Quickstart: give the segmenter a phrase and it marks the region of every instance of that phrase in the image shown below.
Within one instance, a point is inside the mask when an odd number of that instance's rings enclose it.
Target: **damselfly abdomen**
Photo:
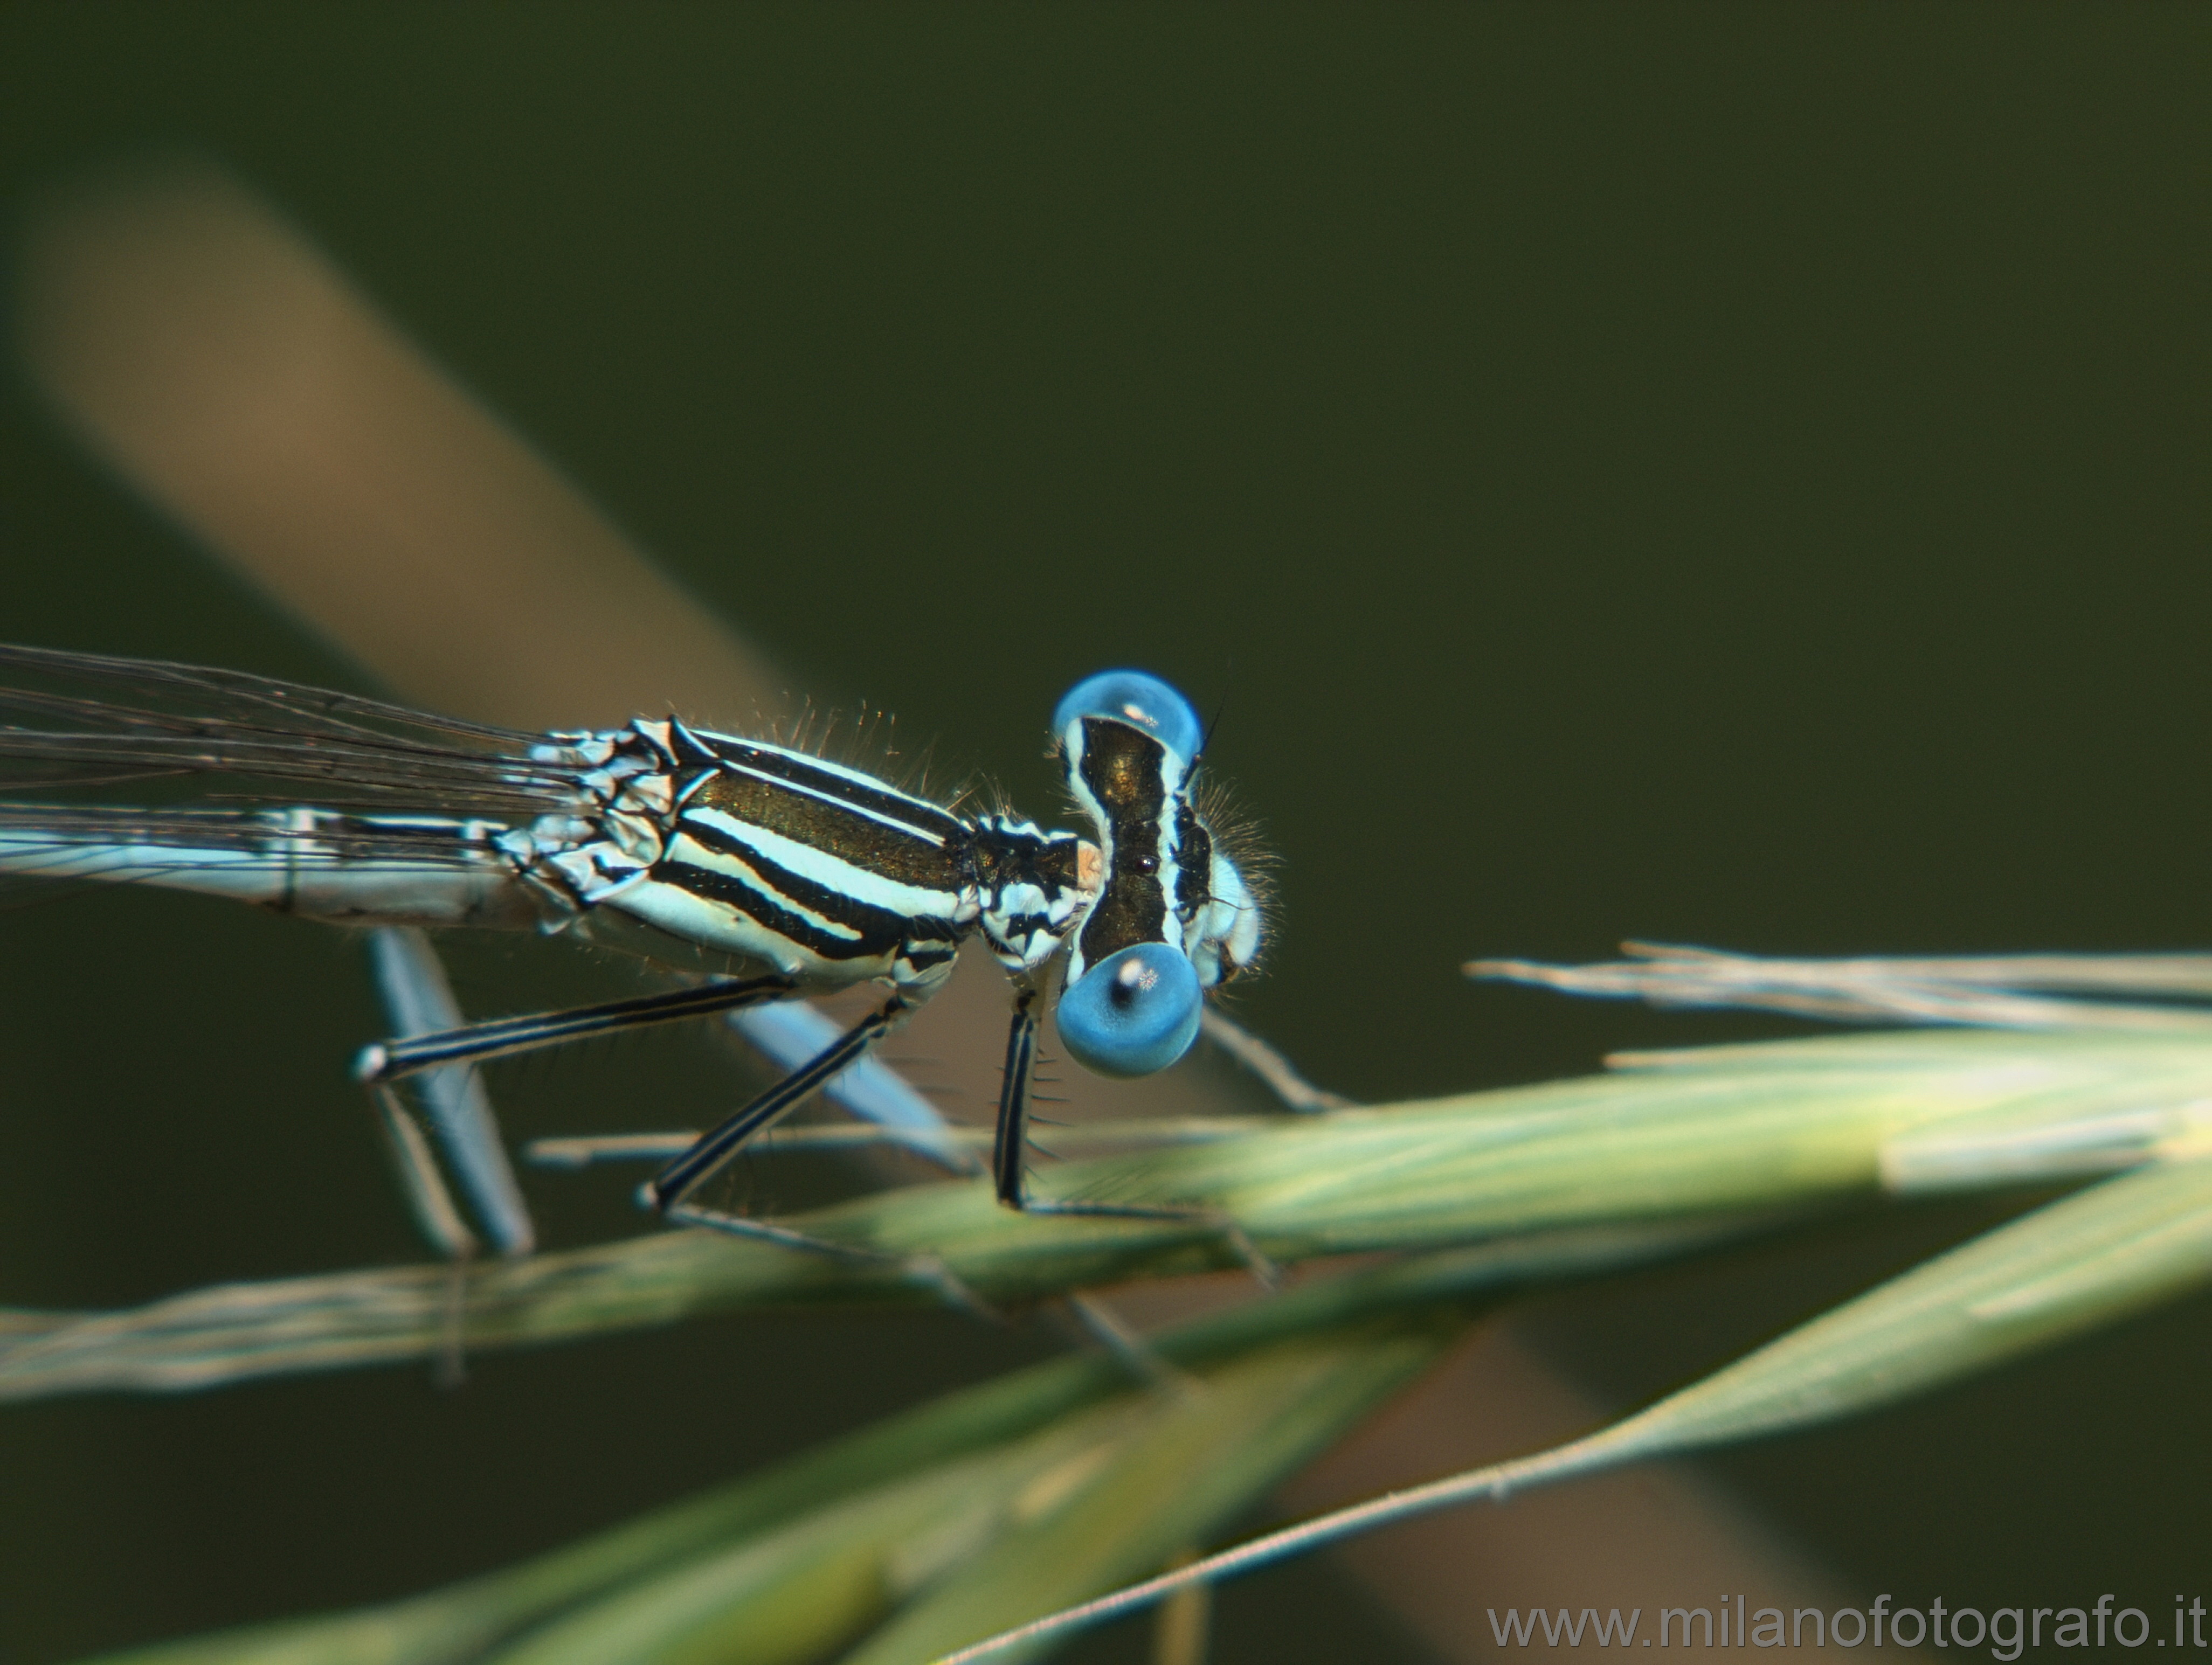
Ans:
[[[1180,693],[1142,673],[1112,672],[1082,683],[1062,701],[1053,723],[1071,789],[1096,841],[1000,814],[967,814],[803,749],[643,718],[611,730],[530,736],[240,673],[21,647],[0,647],[0,772],[16,795],[188,779],[194,798],[174,805],[0,801],[0,872],[32,879],[127,881],[230,897],[280,911],[357,927],[492,927],[732,955],[749,972],[600,1005],[441,1029],[368,1047],[360,1059],[425,1226],[451,1252],[470,1244],[398,1083],[416,1075],[452,1096],[471,1078],[457,1067],[584,1038],[871,983],[887,989],[884,1002],[673,1161],[645,1189],[647,1202],[671,1218],[746,1231],[751,1223],[696,1204],[699,1186],[748,1140],[846,1069],[945,983],[962,943],[980,934],[1016,990],[993,1166],[1000,1199],[1019,1208],[1037,1002],[1046,969],[1066,952],[1059,1028],[1069,1052],[1100,1074],[1142,1076],[1176,1062],[1195,1038],[1204,994],[1251,963],[1262,929],[1253,893],[1192,798],[1201,725]],[[451,1013],[434,971],[397,942],[380,945],[380,975],[397,1009]],[[465,1152],[433,1102],[429,1124],[457,1166],[491,1159]],[[500,1178],[463,1173],[480,1214],[498,1214]],[[529,1246],[519,1200],[491,1232],[502,1248]]]

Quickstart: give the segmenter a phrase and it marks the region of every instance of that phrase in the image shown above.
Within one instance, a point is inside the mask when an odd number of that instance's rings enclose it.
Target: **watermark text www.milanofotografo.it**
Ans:
[[[1923,1607],[1897,1606],[1884,1594],[1866,1608],[1749,1608],[1741,1595],[1722,1598],[1709,1606],[1620,1609],[1486,1609],[1499,1647],[1857,1648],[1861,1645],[1987,1649],[1999,1661],[2016,1660],[2027,1650],[2146,1646],[2212,1649],[2204,1627],[2208,1609],[2201,1598],[2174,1597],[2170,1635],[2145,1607],[2117,1606],[2118,1597],[2107,1593],[2087,1607],[2010,1607],[1985,1610],[1933,1599]]]

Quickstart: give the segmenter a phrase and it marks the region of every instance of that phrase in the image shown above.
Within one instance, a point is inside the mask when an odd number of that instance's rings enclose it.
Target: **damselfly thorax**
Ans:
[[[994,1166],[1002,1201],[1024,1207],[1023,1154],[1041,972],[1067,950],[1059,1028],[1069,1051],[1094,1071],[1139,1076],[1173,1063],[1195,1037],[1203,994],[1250,963],[1261,940],[1260,909],[1192,796],[1201,730],[1187,701],[1158,680],[1128,671],[1091,678],[1062,701],[1053,725],[1072,792],[1096,838],[1050,831],[1004,813],[967,814],[805,749],[645,719],[608,730],[529,736],[233,672],[25,648],[0,648],[0,763],[14,791],[191,776],[236,808],[0,802],[0,872],[30,878],[129,881],[231,897],[288,913],[359,927],[495,927],[605,938],[605,926],[739,960],[755,972],[597,1006],[462,1026],[427,951],[379,953],[388,999],[421,1032],[367,1049],[358,1067],[383,1112],[419,1214],[446,1248],[467,1245],[417,1124],[418,1114],[465,1184],[501,1247],[527,1247],[530,1232],[493,1137],[452,1132],[465,1064],[581,1038],[873,983],[888,991],[880,1008],[827,1043],[660,1173],[646,1198],[672,1217],[750,1230],[692,1202],[702,1183],[746,1141],[848,1068],[946,980],[962,943],[980,935],[1016,990]],[[410,1106],[398,1085],[413,1076],[428,1105]]]
[[[681,941],[762,963],[810,990],[883,979],[914,998],[925,997],[947,977],[961,942],[978,931],[1010,971],[1030,972],[1057,953],[1063,935],[1096,903],[1103,870],[1095,845],[1000,815],[965,817],[857,770],[787,748],[699,730],[669,719],[601,734],[557,736],[533,749],[533,759],[569,770],[586,803],[574,813],[547,815],[496,840],[521,881],[539,888],[550,920],[604,906],[628,914]]]

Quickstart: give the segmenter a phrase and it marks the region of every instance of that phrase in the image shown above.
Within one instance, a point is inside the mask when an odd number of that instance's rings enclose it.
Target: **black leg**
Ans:
[[[1017,996],[1010,1030],[993,1159],[997,1198],[1002,1205],[1018,1211],[1054,1215],[1191,1222],[1217,1232],[1236,1258],[1262,1284],[1272,1288],[1280,1281],[1280,1270],[1260,1251],[1238,1224],[1215,1210],[1167,1206],[1030,1201],[1026,1193],[1024,1168],[1030,1096],[1036,1047],[1034,990],[1024,990]]]
[[[995,1321],[1000,1316],[934,1258],[903,1256],[821,1239],[790,1228],[694,1204],[688,1198],[750,1139],[772,1125],[865,1053],[894,1026],[909,1008],[904,998],[894,996],[884,1007],[842,1035],[833,1044],[696,1141],[690,1149],[641,1189],[640,1201],[672,1223],[704,1227],[841,1259],[890,1264],[901,1268],[908,1277],[936,1290],[950,1304]]]
[[[878,1010],[847,1032],[807,1064],[798,1069],[705,1135],[684,1155],[644,1186],[641,1199],[659,1213],[668,1214],[734,1154],[744,1142],[785,1116],[823,1084],[860,1057],[896,1024],[908,1008],[904,998],[895,995]]]
[[[993,1166],[998,1202],[1018,1211],[1025,1207],[1024,1172],[1029,1105],[1036,1048],[1036,990],[1024,989],[1017,993],[1010,1029],[994,1147]]]
[[[364,1048],[356,1064],[356,1078],[373,1085],[392,1081],[422,1071],[544,1048],[641,1026],[712,1014],[788,996],[799,989],[795,980],[780,975],[744,979],[723,979],[656,994],[586,1007],[483,1022],[440,1032],[390,1041]]]

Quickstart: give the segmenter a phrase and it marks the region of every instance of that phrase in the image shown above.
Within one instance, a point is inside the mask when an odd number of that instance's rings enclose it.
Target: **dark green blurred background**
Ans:
[[[1049,815],[1043,719],[1073,676],[1124,661],[1164,671],[1221,717],[1212,753],[1284,857],[1280,941],[1242,1012],[1329,1084],[1376,1100],[1586,1069],[1608,1047],[1768,1031],[1465,986],[1455,967],[1474,953],[1595,958],[1628,934],[1786,953],[2202,947],[2212,941],[2206,578],[2208,15],[2202,7],[1795,6],[1097,9],[46,7],[0,10],[0,204],[15,215],[84,168],[179,148],[223,161],[283,207],[416,336],[820,699],[872,698]],[[396,1371],[164,1402],[80,1402],[0,1413],[0,1658],[44,1661],[198,1627],[408,1592],[558,1542],[1050,1345],[945,1318],[741,1321],[477,1363],[464,1393]],[[416,1255],[342,1064],[379,1022],[343,940],[210,905],[133,895],[68,899],[0,917],[0,1302],[67,1307]],[[2203,1302],[1909,1408],[1711,1464],[1850,1584],[1986,1606],[2202,1589]],[[0,637],[344,681],[354,672],[214,568],[71,447],[14,375],[0,409]],[[1607,1396],[1652,1392],[1987,1218],[1960,1209],[1841,1230],[1555,1307],[1542,1331]],[[706,1046],[674,1039],[503,1075],[501,1100],[521,1132],[580,1128],[617,1091],[633,1123],[693,1120],[729,1089]],[[1307,1566],[1255,1581],[1225,1604],[1222,1660],[1422,1656],[1332,1572]],[[527,942],[463,956],[465,999],[510,1010],[568,987],[558,951]],[[559,1236],[628,1227],[573,1179],[538,1187]],[[990,1061],[945,1061],[980,1092]]]

